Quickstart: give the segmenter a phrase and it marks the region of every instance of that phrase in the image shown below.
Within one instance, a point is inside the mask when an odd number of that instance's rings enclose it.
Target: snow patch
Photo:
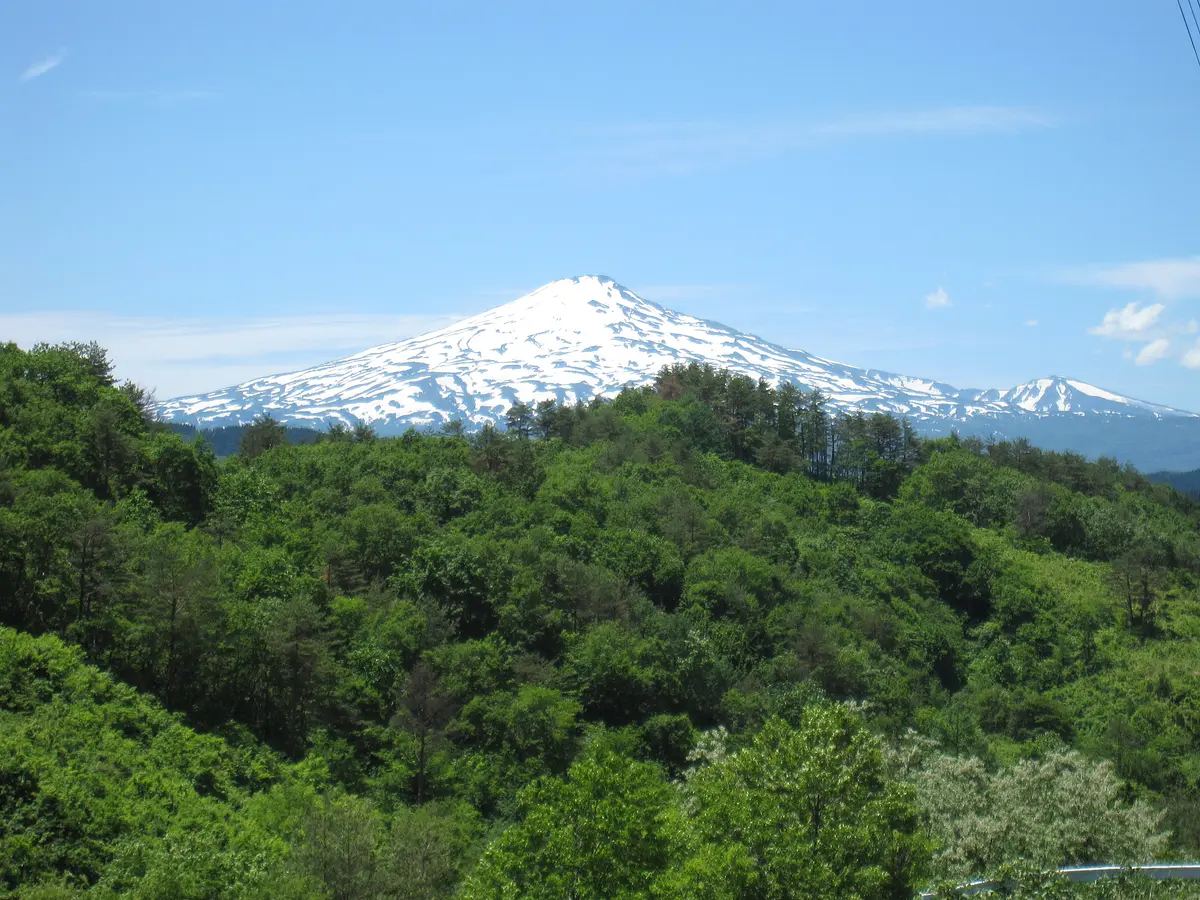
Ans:
[[[246,422],[267,411],[281,421],[320,426],[331,421],[372,423],[382,434],[457,419],[477,424],[500,421],[513,397],[532,403],[549,398],[573,401],[616,395],[624,386],[649,384],[663,365],[696,360],[776,384],[785,380],[824,393],[834,410],[886,412],[921,420],[963,421],[983,417],[1079,414],[1174,416],[1191,414],[1138,401],[1074,380],[1047,377],[1005,390],[966,391],[928,379],[853,367],[783,347],[714,322],[680,314],[638,296],[607,277],[591,275],[557,280],[509,303],[416,338],[381,345],[307,370],[260,378],[213,393],[170,400],[159,406],[164,419],[206,426]]]

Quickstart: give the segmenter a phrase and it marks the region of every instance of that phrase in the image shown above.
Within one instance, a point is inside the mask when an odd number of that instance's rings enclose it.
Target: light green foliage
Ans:
[[[577,717],[581,710],[579,704],[554,690],[534,685],[523,685],[516,694],[502,693],[476,697],[463,710],[459,717],[459,731],[464,742],[508,755],[515,763],[536,762],[562,771],[570,758]]]
[[[614,623],[602,623],[592,627],[573,644],[566,657],[566,673],[578,690],[586,711],[591,715],[611,725],[623,725],[637,720],[655,708],[656,702],[668,687],[670,675],[663,667],[664,655],[662,641],[642,635]]]
[[[878,739],[867,734],[856,714],[842,706],[810,706],[799,729],[773,719],[744,749],[728,752],[724,733],[712,734],[691,757],[702,765],[690,773],[684,787],[667,784],[660,770],[602,748],[574,764],[564,780],[545,780],[521,794],[517,819],[488,849],[465,891],[468,898],[565,898],[701,897],[722,898],[908,898],[924,871],[930,849],[920,831],[909,788],[886,782]]]
[[[454,896],[470,863],[475,859],[482,831],[477,813],[465,803],[453,802],[444,804],[436,803],[419,808],[405,808],[393,816],[383,850],[385,861],[390,873],[389,890],[384,894],[391,900],[437,900]]]
[[[1003,877],[997,879],[998,886],[982,891],[975,895],[987,898],[1007,897],[1016,900],[1197,900],[1200,896],[1200,883],[1188,880],[1172,880],[1158,881],[1143,875],[1127,872],[1090,882],[1074,883],[1056,872],[1049,872],[1025,863],[1005,866]],[[950,885],[936,892],[937,900],[953,900],[963,895]]]
[[[195,734],[132,690],[80,662],[76,654],[52,638],[35,639],[0,628],[0,785],[0,893],[62,874],[77,888],[99,879],[103,887],[141,897],[266,897],[265,887],[282,857],[282,847],[250,825],[243,809],[247,791],[287,776],[284,767],[268,753],[234,751],[217,738]]]
[[[1034,480],[1010,469],[999,469],[972,453],[958,449],[934,455],[906,481],[901,492],[901,499],[935,509],[952,511],[978,526],[1003,525],[1013,521],[1022,494],[1036,487]]]
[[[333,900],[370,900],[380,895],[385,886],[387,875],[378,851],[383,823],[369,802],[351,796],[334,795],[324,797],[307,811],[301,822],[301,834],[294,853],[293,865],[317,884],[322,885]]]
[[[807,708],[797,729],[777,719],[770,721],[747,747],[702,766],[688,781],[688,801],[696,839],[702,844],[704,858],[718,862],[720,875],[731,887],[731,897],[894,898],[909,897],[923,875],[929,849],[920,835],[912,789],[887,783],[879,741],[864,730],[858,718],[843,706],[817,705]]]
[[[764,560],[738,548],[726,548],[707,552],[696,557],[689,565],[685,583],[684,604],[700,608],[711,616],[726,617],[737,619],[753,619],[763,611],[776,605],[783,593],[783,577]]]
[[[551,900],[628,900],[645,897],[657,877],[666,870],[673,856],[669,822],[674,814],[673,790],[656,767],[611,754],[577,761],[565,779],[544,779],[521,793],[516,821],[486,850],[476,872],[467,881],[463,896],[469,900],[506,900],[520,898]]]
[[[452,738],[467,750],[458,766],[465,792],[479,808],[490,810],[507,805],[520,788],[544,774],[560,774],[566,770],[573,756],[579,730],[578,717],[581,711],[579,703],[552,689],[526,684],[515,693],[501,692],[475,697],[463,708],[451,729]]]
[[[692,365],[670,366],[651,387],[624,390],[615,400],[513,410],[512,429],[377,438],[367,429],[332,429],[313,445],[295,446],[269,421],[244,431],[246,452],[221,462],[148,419],[144,391],[113,385],[105,353],[95,346],[19,348],[0,346],[0,625],[59,639],[109,680],[92,694],[45,675],[46,655],[18,652],[0,708],[12,779],[0,793],[6,889],[35,879],[44,892],[250,897],[264,883],[282,895],[339,891],[449,897],[476,860],[480,840],[530,816],[563,829],[571,796],[612,796],[613,832],[596,833],[596,845],[634,854],[651,875],[627,871],[615,889],[662,896],[742,897],[831,873],[845,891],[878,892],[885,874],[918,870],[883,852],[919,839],[903,824],[884,837],[881,821],[907,822],[902,791],[870,777],[873,741],[846,721],[822,738],[811,708],[824,702],[861,704],[867,729],[886,744],[915,729],[958,757],[977,757],[1003,835],[1021,830],[1023,785],[1082,783],[1116,793],[1147,854],[1200,855],[1200,505],[1109,461],[1042,452],[1022,441],[922,440],[889,416],[830,416],[820,395]],[[812,823],[772,791],[816,784],[798,775],[857,747],[844,765],[862,774],[833,816],[841,857],[819,836],[814,853],[786,860],[756,823],[770,820],[797,841]],[[361,883],[314,860],[323,817],[374,874]],[[711,808],[743,822],[738,841],[716,841],[718,816],[676,787],[699,752],[696,785],[712,778]],[[995,858],[1085,852],[1035,828],[1028,841],[988,840]],[[980,811],[966,804],[944,810],[946,834],[971,827]],[[407,854],[422,875],[400,878],[393,858]],[[723,762],[701,735],[725,729]],[[1063,747],[1113,766],[1096,775]],[[561,845],[529,845],[549,867]],[[583,765],[630,776],[629,795],[612,779]],[[578,871],[602,877],[595,859]]]
[[[1007,861],[1024,860],[1048,870],[1073,863],[1145,863],[1161,858],[1168,845],[1168,836],[1162,829],[1162,815],[1140,799],[1132,802],[1122,799],[1122,783],[1114,776],[1112,764],[1091,762],[1075,751],[1059,749],[990,772],[980,759],[943,754],[927,741],[915,740],[891,754],[890,764],[897,775],[915,787],[917,803],[938,846],[933,862],[940,877],[959,879],[996,873]]]

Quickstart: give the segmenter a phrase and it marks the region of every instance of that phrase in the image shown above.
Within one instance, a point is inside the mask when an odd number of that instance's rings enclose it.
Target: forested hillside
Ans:
[[[249,425],[227,426],[198,430],[194,426],[180,423],[168,423],[167,427],[170,432],[178,435],[190,442],[201,439],[218,459],[226,458],[239,452],[242,437]],[[284,431],[287,442],[291,444],[304,444],[315,443],[321,438],[322,433],[313,429],[289,427],[285,427]]]
[[[369,429],[333,429],[316,444],[295,447],[269,419],[245,430],[239,454],[225,461],[154,422],[138,389],[115,385],[99,347],[0,347],[0,880],[0,897],[909,898],[919,886],[1001,871],[1020,859],[1034,866],[1200,857],[1200,505],[1121,466],[1014,444],[921,439],[892,417],[830,417],[819,397],[693,366],[665,369],[656,385],[586,406],[513,407],[508,429],[376,439]]]
[[[1153,481],[1168,485],[1183,493],[1200,500],[1200,469],[1182,472],[1159,472],[1151,474],[1149,478]]]

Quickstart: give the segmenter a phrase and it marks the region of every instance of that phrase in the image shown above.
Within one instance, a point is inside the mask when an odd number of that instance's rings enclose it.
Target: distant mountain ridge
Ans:
[[[1179,491],[1200,500],[1200,469],[1182,472],[1174,472],[1166,471],[1149,473],[1148,478],[1152,481],[1167,484]]]
[[[955,425],[969,432],[1011,434],[1015,425],[1045,419],[1163,420],[1200,422],[1192,413],[1127,397],[1078,380],[1060,377],[1041,378],[1003,390],[962,389],[937,381],[847,365],[778,345],[724,325],[675,312],[641,297],[605,276],[589,275],[557,280],[506,304],[425,335],[379,346],[303,371],[264,377],[211,393],[166,401],[159,409],[165,419],[202,428],[243,423],[265,413],[293,426],[322,428],[333,422],[372,424],[380,434],[398,433],[410,427],[435,427],[458,418],[471,427],[500,421],[513,402],[554,398],[565,403],[613,395],[625,386],[649,383],[664,365],[695,360],[775,383],[784,380],[825,393],[836,410],[891,413],[936,430]]]
[[[232,425],[201,429],[187,423],[170,422],[166,424],[169,431],[189,441],[202,438],[217,458],[229,457],[239,452],[242,438],[248,425]],[[285,437],[288,443],[296,445],[312,444],[318,442],[325,433],[324,429],[320,430],[287,426],[285,430]]]

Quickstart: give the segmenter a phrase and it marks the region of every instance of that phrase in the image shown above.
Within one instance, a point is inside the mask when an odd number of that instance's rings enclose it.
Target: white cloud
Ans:
[[[1171,349],[1170,339],[1165,338],[1159,338],[1143,346],[1136,356],[1135,361],[1138,366],[1150,365],[1166,357]]]
[[[935,291],[925,296],[924,300],[925,304],[928,309],[937,309],[950,307],[952,303],[948,294],[941,286]]]
[[[1187,257],[1168,258],[1058,270],[1055,277],[1068,283],[1153,294],[1165,301],[1183,301],[1200,298],[1200,255]],[[1162,301],[1143,306],[1137,301],[1107,312],[1100,324],[1087,330],[1094,336],[1142,344],[1134,359],[1140,365],[1149,365],[1162,359],[1173,358],[1190,367],[1200,367],[1200,349],[1181,351],[1179,337],[1200,333],[1200,322],[1162,315],[1168,309]],[[1177,306],[1173,304],[1173,311],[1178,312]]]
[[[45,74],[58,67],[64,60],[66,56],[66,50],[62,49],[55,54],[32,64],[23,71],[19,78],[20,81],[25,82],[35,79]]]
[[[1142,307],[1136,302],[1131,302],[1123,308],[1110,310],[1105,316],[1101,324],[1088,329],[1088,333],[1098,336],[1124,340],[1143,340],[1148,330],[1152,328],[1165,308],[1160,302]]]
[[[1200,256],[1192,256],[1069,269],[1060,272],[1061,279],[1071,283],[1127,290],[1150,291],[1167,300],[1200,298]]]
[[[0,335],[26,348],[37,342],[96,341],[108,349],[119,379],[127,378],[154,390],[161,399],[218,389],[259,376],[309,367],[388,341],[399,340],[449,325],[462,317],[457,315],[305,315],[253,319],[140,317],[122,316],[89,311],[30,312],[0,314]]]
[[[1163,314],[1166,308],[1161,302],[1145,306],[1132,302],[1121,308],[1109,310],[1099,325],[1088,329],[1088,334],[1141,346],[1123,353],[1124,358],[1134,360],[1138,366],[1151,365],[1164,359],[1176,358],[1187,367],[1200,368],[1200,341],[1191,350],[1181,351],[1182,337],[1196,334],[1200,326],[1195,320],[1184,322],[1165,320]]]
[[[1200,341],[1197,341],[1190,349],[1185,352],[1181,358],[1181,363],[1186,367],[1195,369],[1200,367]]]
[[[1036,327],[1039,323],[1037,319],[1029,319],[1024,323],[1026,327]]]

